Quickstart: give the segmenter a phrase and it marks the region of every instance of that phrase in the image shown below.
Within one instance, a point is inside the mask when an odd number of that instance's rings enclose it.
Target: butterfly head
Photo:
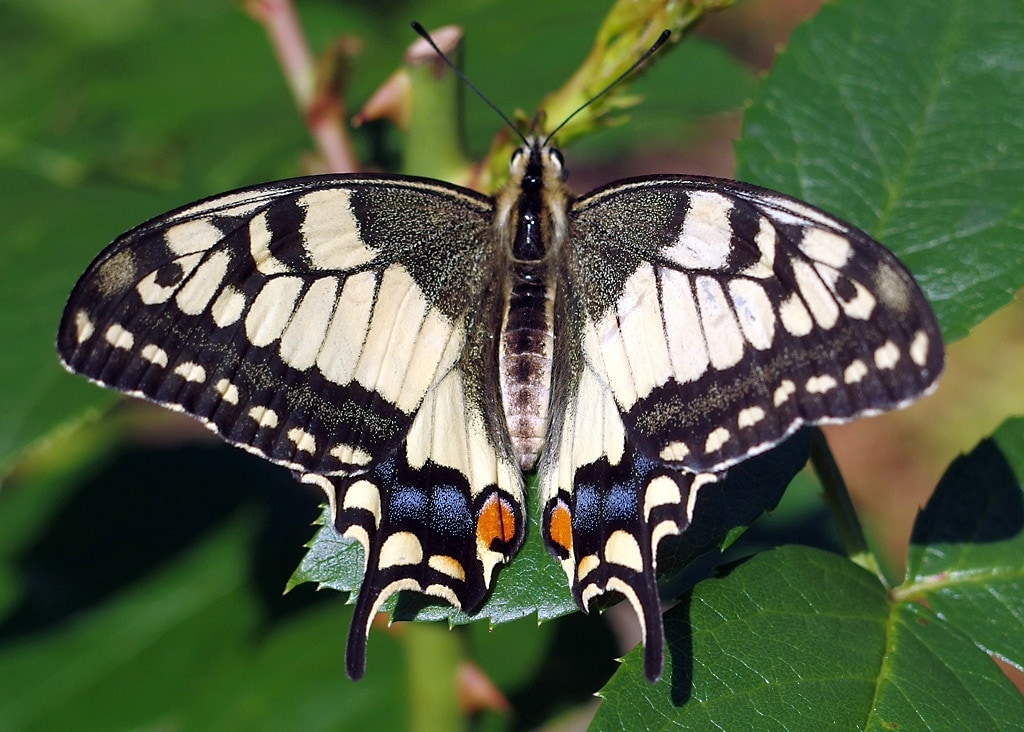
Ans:
[[[514,261],[538,262],[557,249],[565,238],[568,227],[567,212],[572,196],[565,184],[566,172],[561,152],[539,137],[524,137],[524,144],[514,151],[510,160],[508,181],[496,196],[495,222]]]
[[[509,181],[520,181],[519,187],[526,190],[557,189],[565,182],[567,175],[563,155],[559,149],[548,144],[546,139],[531,136],[513,152],[509,164]]]

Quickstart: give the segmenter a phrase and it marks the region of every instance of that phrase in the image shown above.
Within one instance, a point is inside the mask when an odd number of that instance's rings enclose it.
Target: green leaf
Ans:
[[[1024,419],[1005,423],[993,439],[952,464],[914,527],[907,582],[888,594],[876,578],[844,559],[811,548],[791,546],[757,555],[718,578],[700,583],[686,600],[665,615],[671,667],[656,687],[644,683],[641,652],[634,650],[604,691],[596,729],[629,728],[639,723],[638,710],[653,706],[657,722],[646,716],[648,727],[823,729],[1006,729],[1024,719],[1024,699],[992,661],[996,655],[1021,669],[1024,656],[1024,490],[1017,475],[1024,475]]]
[[[915,603],[901,603],[895,608],[889,628],[887,663],[883,669],[874,706],[862,728],[889,730],[911,729],[916,726],[932,730],[1005,730],[1017,725],[1024,716],[1024,699],[989,658],[978,652],[970,640],[955,628],[938,621],[933,613]]]
[[[947,0],[937,3],[896,3],[885,0],[828,3],[814,19],[797,29],[746,114],[742,138],[738,145],[739,177],[801,198],[864,228],[896,252],[918,278],[931,301],[948,340],[962,337],[970,327],[1011,299],[1012,293],[1024,285],[1024,125],[1024,6],[1017,0]]]
[[[644,682],[641,652],[631,652],[611,682],[601,692],[602,701],[593,729],[657,729],[677,726],[695,729],[1005,729],[1023,717],[1024,700],[996,666],[955,630],[943,629],[926,610],[910,602],[890,606],[884,589],[873,575],[840,557],[806,547],[791,546],[757,555],[720,578],[699,584],[689,599],[665,614],[670,663],[662,680],[652,688]]]
[[[811,548],[791,546],[760,554],[736,567],[724,577],[700,583],[689,598],[665,614],[669,664],[660,682],[648,688],[643,676],[641,655],[634,650],[623,660],[623,667],[599,695],[603,698],[593,729],[636,729],[642,717],[647,730],[679,725],[697,729],[798,729],[853,728],[852,720],[865,717],[874,693],[874,683],[885,652],[886,594],[874,577],[846,560]]]
[[[918,516],[911,542],[906,583],[897,590],[898,596],[924,604],[934,615],[931,623],[955,628],[988,654],[995,655],[1024,670],[1024,501],[1019,476],[1024,476],[1024,419],[1015,419],[1003,424],[992,439],[983,441],[968,455],[957,459],[948,469],[926,508]]]

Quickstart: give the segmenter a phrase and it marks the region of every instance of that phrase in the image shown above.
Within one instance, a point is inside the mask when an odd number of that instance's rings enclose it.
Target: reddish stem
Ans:
[[[332,83],[322,83],[318,73],[316,63],[303,32],[292,0],[243,0],[243,5],[249,14],[264,26],[297,105],[323,159],[327,172],[353,172],[359,167],[346,132],[344,104]]]

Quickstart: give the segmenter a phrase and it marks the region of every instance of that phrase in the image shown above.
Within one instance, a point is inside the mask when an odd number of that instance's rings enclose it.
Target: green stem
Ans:
[[[840,539],[851,561],[876,575],[886,588],[892,586],[876,556],[870,547],[858,518],[844,480],[824,435],[819,428],[811,428],[811,441],[810,460],[824,488],[823,498],[831,513]]]
[[[436,56],[435,52],[420,41],[405,56],[405,67],[409,81],[409,110],[403,159],[403,173],[424,176],[465,184],[472,166],[464,155],[462,126],[462,82]],[[442,49],[455,64],[459,62],[461,34],[450,31],[434,39],[440,44],[448,38]]]
[[[440,623],[416,623],[404,623],[401,629],[401,642],[405,650],[409,684],[410,731],[415,732],[448,732],[465,728],[465,721],[459,708],[457,693],[457,671],[461,656],[460,640],[457,634]]]
[[[548,124],[554,127],[575,114],[559,133],[558,140],[561,147],[605,124],[639,102],[641,98],[625,95],[625,89],[641,74],[640,69],[616,86],[615,91],[598,99],[593,98],[633,65],[652,45],[665,29],[673,33],[669,44],[673,44],[692,31],[697,22],[710,12],[733,4],[736,0],[617,0],[603,20],[588,56],[568,81],[559,89],[547,95],[541,105]],[[665,55],[663,50],[644,63],[645,69]]]

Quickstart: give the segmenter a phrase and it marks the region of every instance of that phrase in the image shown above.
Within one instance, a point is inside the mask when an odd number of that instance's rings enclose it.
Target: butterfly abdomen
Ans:
[[[545,445],[549,420],[554,340],[553,312],[556,293],[552,267],[566,235],[569,194],[565,188],[560,154],[533,138],[529,145],[519,148],[510,161],[509,182],[496,199],[495,227],[498,239],[503,241],[509,261],[505,290],[506,294],[498,349],[500,395],[513,455],[523,471],[532,469]]]
[[[554,283],[549,279],[547,266],[536,263],[520,263],[515,265],[499,343],[499,372],[501,399],[515,459],[524,470],[531,469],[544,445],[548,423],[552,368]]]

